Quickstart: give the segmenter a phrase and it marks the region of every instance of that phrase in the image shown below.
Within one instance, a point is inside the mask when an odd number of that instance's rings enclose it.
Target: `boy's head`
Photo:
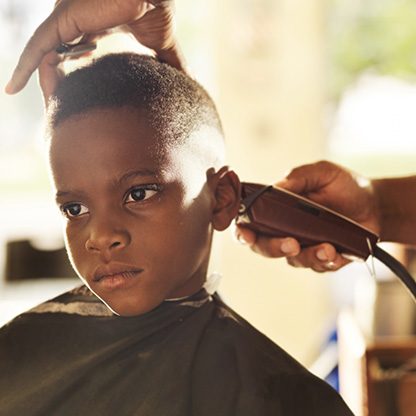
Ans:
[[[158,305],[165,299],[187,296],[197,291],[204,283],[207,270],[213,229],[224,230],[236,215],[239,203],[239,183],[235,174],[222,166],[224,149],[221,125],[214,104],[202,87],[184,74],[151,58],[133,54],[107,55],[89,66],[73,72],[62,81],[49,104],[50,142],[50,163],[58,204],[66,218],[66,243],[73,266],[88,286],[116,313],[127,316],[145,313]]]

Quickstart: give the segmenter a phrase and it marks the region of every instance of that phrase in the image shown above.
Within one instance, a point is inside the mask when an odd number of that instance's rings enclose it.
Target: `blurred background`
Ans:
[[[177,33],[191,71],[213,96],[218,106],[225,128],[229,163],[244,180],[263,183],[273,183],[280,179],[293,167],[325,158],[372,177],[416,174],[416,7],[413,0],[210,0],[177,0]],[[377,265],[377,280],[371,277],[364,263],[353,264],[336,273],[320,275],[304,270],[290,268],[285,261],[261,258],[233,241],[230,231],[216,236],[211,270],[223,275],[220,291],[225,300],[249,321],[300,361],[337,386],[336,370],[339,357],[336,340],[342,324],[349,328],[357,323],[365,345],[376,337],[412,338],[415,327],[415,308],[407,295],[388,272]],[[62,253],[61,219],[50,192],[43,143],[42,101],[35,76],[24,91],[13,97],[0,93],[0,299],[0,325],[28,307],[78,284],[70,269],[44,271],[24,270],[19,253],[34,251]],[[27,39],[52,8],[54,0],[0,0],[0,85],[5,85]],[[363,391],[352,394],[352,388],[343,392],[355,412],[362,414]],[[415,263],[412,250],[389,246],[410,268]],[[121,45],[121,39],[107,43],[110,49]],[[352,375],[343,385],[355,385]],[[45,280],[47,272],[54,278]],[[29,241],[18,247],[21,240]]]

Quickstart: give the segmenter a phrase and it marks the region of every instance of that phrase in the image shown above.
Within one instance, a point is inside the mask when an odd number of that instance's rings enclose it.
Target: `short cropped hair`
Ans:
[[[187,75],[149,56],[132,53],[119,53],[106,55],[94,61],[89,65],[76,70],[67,75],[60,83],[50,99],[48,106],[48,120],[49,128],[53,130],[58,124],[72,116],[82,114],[89,110],[119,108],[128,106],[144,110],[149,124],[161,138],[172,143],[181,143],[195,131],[207,127],[217,135],[223,137],[222,125],[214,103],[208,94],[200,84]]]

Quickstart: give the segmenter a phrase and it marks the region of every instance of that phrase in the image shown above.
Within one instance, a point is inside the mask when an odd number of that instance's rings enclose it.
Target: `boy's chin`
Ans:
[[[148,300],[145,302],[138,301],[134,302],[123,302],[120,304],[119,302],[109,301],[104,300],[102,297],[98,296],[105,305],[116,315],[123,317],[128,317],[139,316],[151,311],[156,308],[162,303],[164,299],[156,299]]]
[[[170,301],[179,300],[191,296],[201,290],[205,282],[205,279],[199,279],[190,285],[186,285],[171,291],[154,288],[147,290],[143,288],[139,291],[135,290],[117,290],[110,293],[102,292],[88,284],[91,291],[109,308],[111,312],[118,316],[127,317],[139,316],[149,312],[161,305],[165,300]]]

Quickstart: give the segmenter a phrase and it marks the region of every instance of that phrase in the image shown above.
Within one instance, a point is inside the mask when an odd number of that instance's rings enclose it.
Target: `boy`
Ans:
[[[206,416],[255,415],[352,415],[341,398],[327,385],[307,372],[304,368],[225,305],[216,294],[211,295],[204,289],[213,230],[225,230],[236,215],[239,207],[239,180],[235,173],[223,166],[224,148],[221,125],[214,105],[204,90],[188,76],[151,58],[132,54],[105,56],[89,66],[71,73],[60,84],[49,105],[50,137],[49,149],[51,170],[58,205],[66,220],[65,240],[71,262],[86,286],[43,304],[17,318],[0,331],[0,415],[75,415]]]

